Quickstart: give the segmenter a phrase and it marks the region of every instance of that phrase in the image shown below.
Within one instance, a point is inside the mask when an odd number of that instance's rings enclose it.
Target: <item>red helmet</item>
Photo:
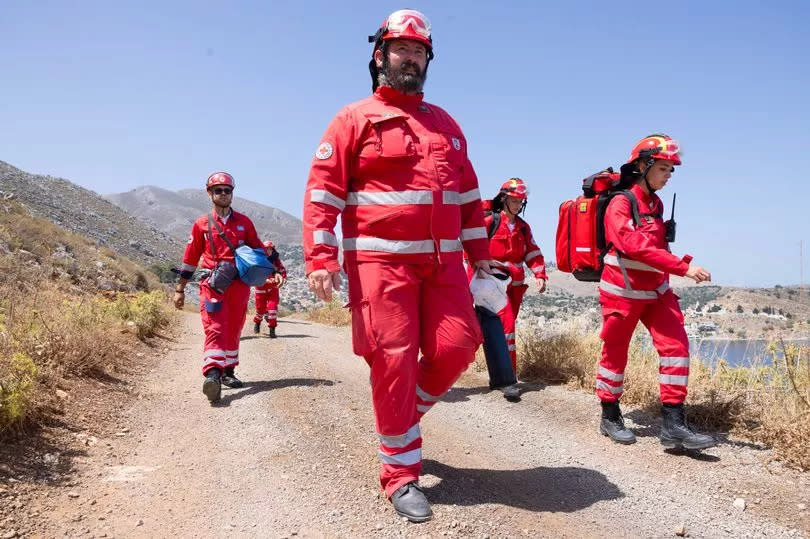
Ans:
[[[642,157],[647,157],[652,159],[669,161],[674,165],[681,165],[681,152],[679,143],[667,135],[659,134],[655,134],[644,138],[635,145],[627,162],[631,163]]]
[[[375,43],[375,50],[385,41],[396,39],[404,39],[413,40],[423,44],[428,50],[429,55],[432,59],[432,47],[431,24],[425,15],[418,11],[410,9],[403,9],[394,12],[385,19],[374,36],[369,36],[369,42]]]
[[[507,196],[515,197],[522,200],[527,200],[529,192],[528,188],[523,180],[519,178],[510,178],[500,187],[500,192],[505,194]]]
[[[263,246],[268,256],[272,254],[272,253],[275,249],[275,247],[272,241],[268,240],[263,242]]]
[[[213,186],[223,185],[231,187],[233,190],[235,187],[235,183],[234,179],[232,175],[226,172],[215,172],[208,177],[206,184],[206,190],[210,190]]]

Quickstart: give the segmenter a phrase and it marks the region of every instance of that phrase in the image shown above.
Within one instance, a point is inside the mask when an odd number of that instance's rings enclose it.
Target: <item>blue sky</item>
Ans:
[[[423,10],[432,21],[436,56],[426,86],[426,99],[449,110],[464,128],[483,193],[490,197],[507,177],[520,176],[530,184],[531,196],[526,216],[549,259],[553,259],[558,204],[578,194],[580,179],[601,168],[622,163],[636,139],[659,130],[677,137],[685,151],[684,162],[661,195],[667,205],[678,192],[676,253],[690,253],[722,284],[762,286],[799,283],[799,241],[804,240],[806,283],[810,278],[810,181],[803,165],[810,145],[810,31],[810,4],[803,2],[686,2],[645,4],[637,2],[505,2],[442,2],[406,5],[389,2],[57,2],[5,1],[0,14],[0,119],[0,158],[25,170],[64,177],[100,193],[121,192],[147,183],[171,189],[201,186],[210,171],[224,169],[235,174],[239,195],[280,208],[300,218],[308,167],[321,135],[333,115],[345,104],[365,97],[371,89],[367,66],[371,46],[365,41],[389,12],[405,6]]]

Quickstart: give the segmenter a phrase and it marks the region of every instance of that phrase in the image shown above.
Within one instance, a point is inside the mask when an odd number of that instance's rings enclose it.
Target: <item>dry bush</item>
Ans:
[[[314,322],[334,326],[347,326],[351,325],[351,315],[350,310],[342,306],[342,302],[338,297],[320,307],[304,313],[304,319]]]

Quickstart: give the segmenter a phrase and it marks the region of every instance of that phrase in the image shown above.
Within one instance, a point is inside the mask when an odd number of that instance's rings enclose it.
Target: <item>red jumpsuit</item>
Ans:
[[[502,322],[514,372],[517,374],[516,359],[516,323],[523,296],[528,288],[525,275],[524,264],[528,265],[536,279],[547,279],[544,258],[540,249],[533,238],[530,227],[521,217],[517,216],[513,227],[510,231],[508,218],[502,213],[498,227],[490,238],[489,252],[495,266],[507,271],[512,279],[506,291],[508,301],[506,305],[498,314]],[[491,215],[485,217],[485,225],[488,231],[493,218]],[[473,274],[472,268],[468,266],[468,278],[472,280]]]
[[[204,375],[212,368],[224,368],[238,365],[239,338],[244,324],[250,292],[250,287],[237,279],[221,294],[210,288],[205,278],[200,284],[200,310],[205,336],[202,371]],[[234,261],[233,254],[223,239],[219,237],[216,227],[212,227],[213,235],[213,246],[216,254],[212,256],[208,236],[208,214],[198,218],[193,224],[190,237],[184,255],[181,271],[187,274],[194,271],[199,263],[202,268],[213,269],[219,260]],[[254,248],[263,248],[252,222],[246,215],[232,211],[224,221],[212,210],[212,215],[235,248],[244,244]]]
[[[614,246],[605,257],[605,265],[599,288],[603,319],[601,337],[603,341],[602,356],[597,373],[596,392],[601,401],[616,402],[623,393],[623,382],[629,345],[635,328],[639,320],[647,327],[660,357],[659,375],[661,402],[671,404],[680,404],[686,399],[689,368],[689,342],[683,325],[684,319],[676,296],[669,287],[669,274],[684,276],[688,270],[690,257],[679,258],[671,253],[665,238],[665,226],[662,219],[663,205],[658,195],[648,195],[637,184],[631,188],[638,201],[641,225],[635,226],[630,201],[622,195],[611,199],[605,215],[605,234],[607,242]]]
[[[420,419],[444,394],[473,360],[482,339],[463,267],[462,246],[473,262],[489,258],[477,179],[468,157],[465,137],[453,118],[439,107],[423,102],[421,95],[409,96],[383,85],[372,96],[342,109],[327,129],[311,166],[304,207],[304,247],[307,273],[323,268],[337,272],[338,242],[333,230],[341,213],[344,268],[348,276],[354,351],[370,364],[372,395],[382,464],[380,483],[388,496],[408,482],[417,480],[421,469],[421,446]]]
[[[269,327],[277,327],[277,322],[279,299],[279,289],[276,285],[274,279],[269,279],[262,285],[255,288],[255,297],[256,313],[252,320],[256,324],[260,323],[263,318],[267,323]],[[281,261],[276,250],[273,247],[273,251],[270,257],[278,273],[286,280],[287,276],[286,270]]]

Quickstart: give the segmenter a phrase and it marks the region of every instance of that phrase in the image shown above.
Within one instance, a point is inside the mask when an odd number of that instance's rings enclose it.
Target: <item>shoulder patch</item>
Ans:
[[[333,155],[333,146],[328,142],[322,142],[318,147],[315,153],[315,157],[320,160],[325,160],[329,158]]]

